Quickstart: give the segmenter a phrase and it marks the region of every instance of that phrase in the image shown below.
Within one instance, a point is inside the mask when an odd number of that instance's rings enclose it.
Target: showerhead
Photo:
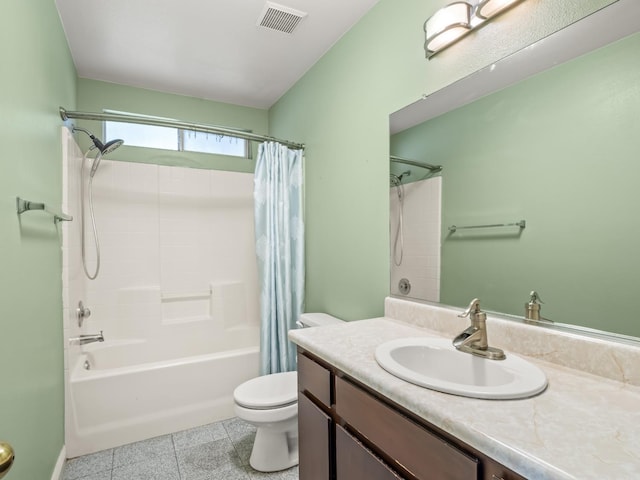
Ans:
[[[94,145],[90,149],[97,148],[99,151],[95,158],[90,171],[90,177],[92,178],[95,174],[102,158],[102,156],[109,154],[115,150],[125,142],[121,139],[116,139],[109,141],[104,144],[96,137],[89,131],[83,128],[79,127],[73,126],[73,132],[80,131],[88,135],[92,141]]]
[[[125,142],[121,139],[112,140],[104,144],[96,137],[89,131],[81,127],[73,126],[73,132],[80,131],[88,135],[94,144],[92,148],[97,148],[103,156],[110,153],[123,144]]]
[[[401,183],[401,178],[400,178],[394,174],[391,173],[390,176],[390,186],[392,187],[396,187],[400,185]]]
[[[90,178],[93,178],[98,168],[102,158],[102,151],[100,151],[96,156],[93,162],[90,171],[90,175],[89,173]]]
[[[103,156],[112,152],[124,143],[122,139],[118,139],[112,140],[103,145],[99,142],[96,138],[93,143],[100,143],[101,147],[96,146],[100,151],[96,156],[93,162],[90,172],[90,176],[92,179],[96,172],[101,160]]]
[[[102,155],[106,155],[112,152],[122,145],[125,142],[121,139],[115,139],[106,143],[101,150]]]
[[[403,177],[411,175],[411,171],[407,170],[400,175],[399,176],[392,173],[390,173],[390,186],[395,187],[396,187],[402,184],[402,181]]]

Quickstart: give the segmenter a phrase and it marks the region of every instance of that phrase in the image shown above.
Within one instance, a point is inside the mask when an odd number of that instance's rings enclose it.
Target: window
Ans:
[[[179,130],[175,128],[163,127],[129,123],[105,121],[105,133],[104,138],[119,138],[124,140],[126,145],[133,146],[173,150],[178,150],[179,138]]]
[[[104,121],[104,138],[119,138],[124,139],[125,145],[161,149],[226,155],[249,158],[249,141],[235,137],[225,135],[200,132],[184,129],[122,122]],[[118,113],[133,116],[138,115],[121,112],[105,111],[109,113]]]
[[[183,142],[182,143],[184,151],[211,153],[235,156],[243,157],[247,157],[247,140],[237,138],[228,136],[201,132],[189,131],[181,130]]]

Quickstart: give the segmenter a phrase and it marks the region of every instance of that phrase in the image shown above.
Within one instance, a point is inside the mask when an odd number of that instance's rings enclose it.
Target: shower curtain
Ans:
[[[302,187],[303,183],[302,150],[292,150],[276,142],[265,142],[259,146],[254,184],[256,249],[260,287],[261,341],[261,358],[260,367],[261,375],[296,370],[295,347],[287,339],[288,330],[295,327],[295,323],[303,310],[304,294],[304,235]]]

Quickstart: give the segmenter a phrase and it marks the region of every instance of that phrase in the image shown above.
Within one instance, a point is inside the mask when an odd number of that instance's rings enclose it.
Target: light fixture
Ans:
[[[482,0],[478,2],[475,10],[474,15],[481,19],[486,20],[491,18],[499,14],[505,10],[511,7],[517,3],[522,0]]]
[[[461,1],[452,3],[440,9],[425,22],[424,27],[426,40],[425,45],[426,57],[429,58],[450,45],[456,42],[466,34],[482,25],[492,18],[500,14],[523,0],[471,0],[472,3]]]
[[[455,2],[444,7],[439,10],[425,22],[424,28],[426,36],[425,49],[433,54],[443,49],[457,40],[470,31],[471,27],[470,20],[472,7],[469,3],[463,2]]]

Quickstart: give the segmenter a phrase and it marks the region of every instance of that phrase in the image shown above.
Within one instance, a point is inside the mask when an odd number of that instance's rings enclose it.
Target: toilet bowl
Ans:
[[[235,413],[241,419],[257,427],[256,435],[249,463],[256,470],[264,472],[272,472],[286,469],[298,464],[298,435],[297,372],[287,372],[267,375],[255,378],[241,384],[234,391]],[[312,327],[338,323],[340,319],[321,313],[302,314],[297,324],[302,327]]]

